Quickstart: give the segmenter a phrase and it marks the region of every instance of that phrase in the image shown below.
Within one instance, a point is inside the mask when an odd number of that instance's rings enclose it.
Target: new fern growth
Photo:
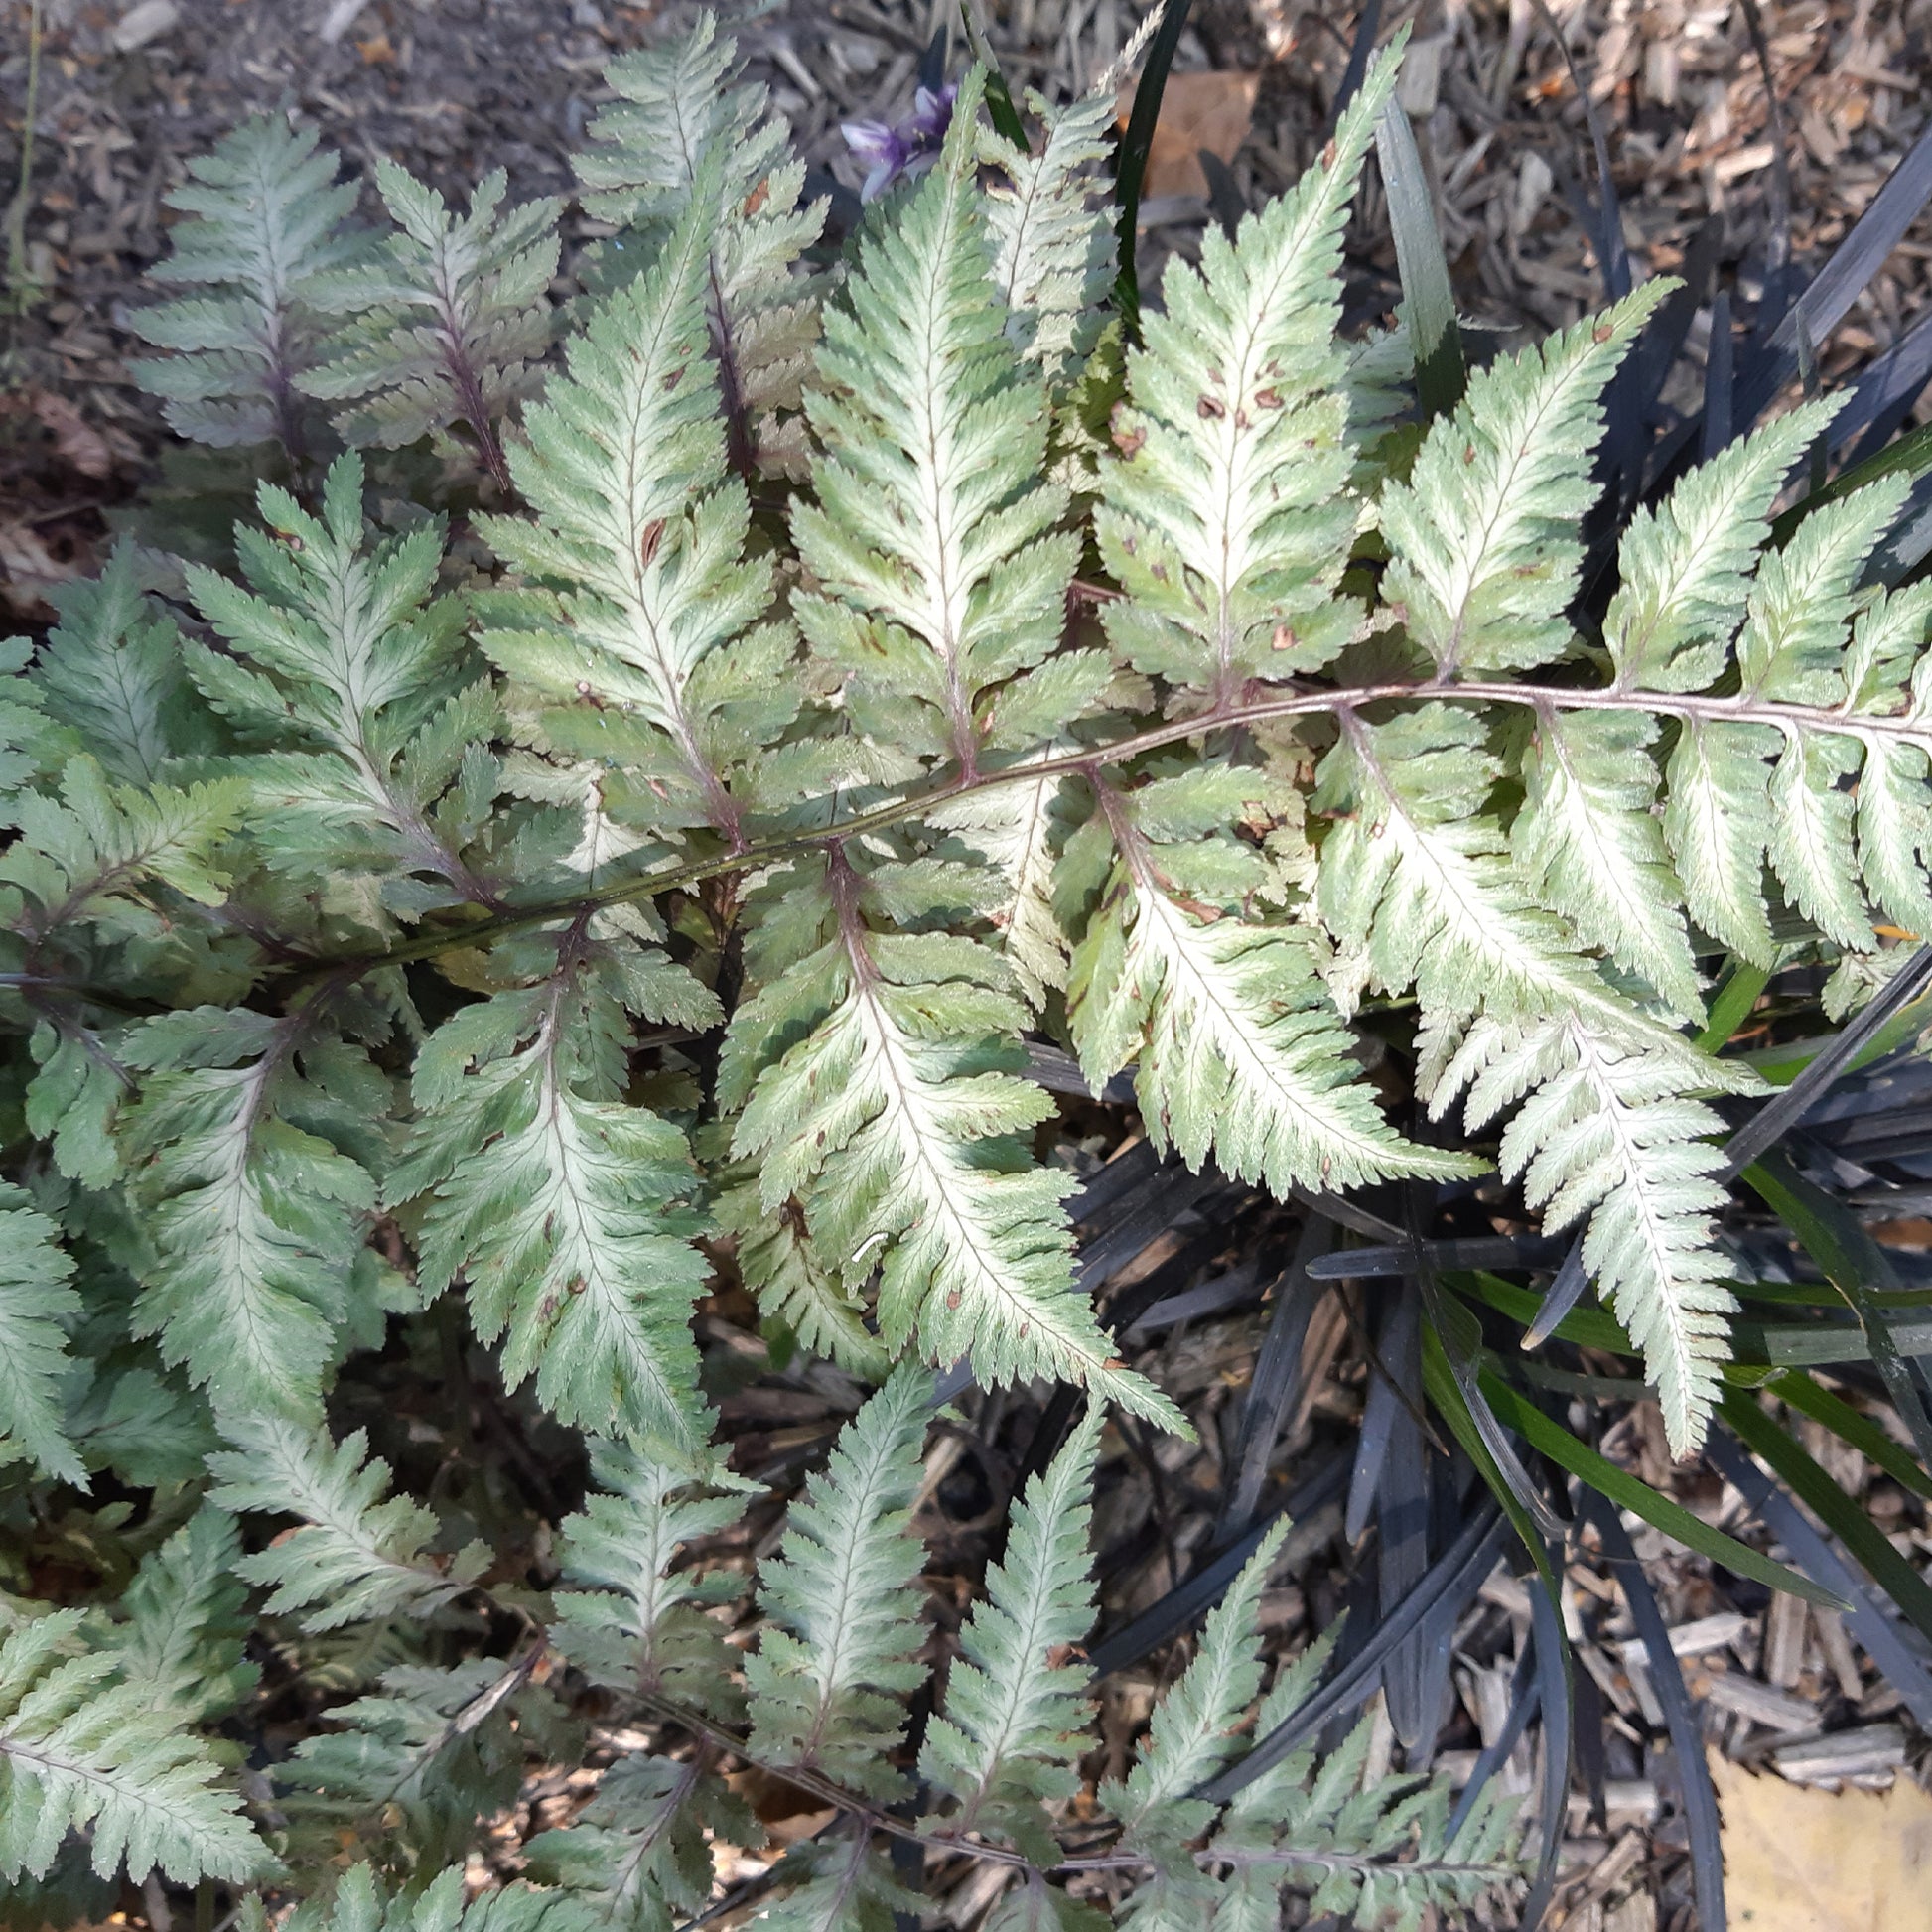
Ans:
[[[797,1784],[838,1816],[777,1871],[774,1926],[882,1927],[906,1901],[889,1838],[1009,1870],[996,1927],[1086,1922],[1081,1873],[1128,1872],[1126,1917],[1268,1921],[1283,1882],[1361,1924],[1416,1926],[1508,1883],[1516,1857],[1501,1813],[1363,1771],[1366,1742],[1288,1755],[1221,1808],[1203,1799],[1264,1686],[1253,1625],[1276,1540],[1242,1574],[1078,1852],[1064,1842],[1092,1723],[1077,1648],[1095,1617],[1087,1536],[1106,1409],[1185,1431],[1173,1400],[1123,1361],[1083,1283],[1030,1047],[1065,1046],[1096,1090],[1127,1070],[1153,1147],[1282,1198],[1403,1181],[1421,1201],[1494,1170],[1582,1258],[1641,1354],[1677,1450],[1700,1444],[1728,1358],[1721,1101],[1760,1083],[1696,1038],[1724,960],[1842,959],[1870,979],[1879,930],[1932,922],[1932,589],[1879,581],[1904,479],[1829,495],[1773,541],[1772,510],[1833,405],[1811,402],[1710,460],[1624,530],[1599,623],[1579,603],[1605,393],[1666,284],[1477,372],[1452,411],[1421,418],[1402,337],[1341,338],[1341,236],[1400,53],[1383,55],[1301,185],[1169,272],[1124,354],[1101,174],[1112,102],[1032,103],[1031,150],[991,130],[975,69],[932,168],[872,207],[838,274],[805,267],[824,222],[785,136],[709,19],[677,45],[619,63],[581,167],[587,208],[613,226],[581,306],[551,314],[559,208],[483,181],[465,214],[385,163],[386,235],[349,227],[353,191],[310,134],[251,122],[196,168],[164,279],[204,290],[146,311],[144,376],[185,436],[282,451],[226,565],[172,575],[130,546],[11,667],[1,712],[0,1017],[17,1039],[17,1177],[0,1200],[0,1459],[33,1514],[102,1472],[170,1499],[124,1595],[79,1609],[0,1598],[0,1878],[47,1872],[76,1831],[97,1870],[305,1886],[365,1858],[296,1922],[319,1932],[671,1923],[710,1894],[708,1834],[747,1846],[756,1829],[719,1773],[733,1759]],[[1077,1384],[1089,1416],[1024,1496],[930,1711],[918,1508],[934,1369],[983,1385]],[[402,1492],[336,1407],[345,1375],[417,1350],[459,1381],[489,1350],[566,1584],[530,1590],[472,1510]],[[875,1388],[781,1529],[760,1521],[756,1579],[691,1553],[738,1531],[752,1503],[717,1449],[693,1309],[721,1285],[756,1297],[771,1343]],[[538,1738],[574,1762],[590,1697],[661,1740],[624,1746],[585,1810],[530,1840],[526,1879],[467,1906],[452,1878]],[[234,1639],[245,1588],[286,1669],[353,1699],[263,1781],[213,1729],[257,1693]],[[523,1440],[592,1442],[598,1493],[570,1514]],[[1322,1660],[1311,1651],[1262,1701],[1264,1733],[1307,1701]],[[460,1664],[421,1632],[469,1633]]]

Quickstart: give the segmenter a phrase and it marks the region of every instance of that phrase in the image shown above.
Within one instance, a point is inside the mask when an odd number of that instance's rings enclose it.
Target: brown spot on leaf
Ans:
[[[647,569],[652,565],[660,547],[666,526],[665,519],[659,517],[646,524],[639,536],[639,561],[642,568]]]
[[[1225,405],[1216,397],[1203,393],[1197,401],[1197,413],[1203,419],[1218,419],[1224,417],[1226,413]]]

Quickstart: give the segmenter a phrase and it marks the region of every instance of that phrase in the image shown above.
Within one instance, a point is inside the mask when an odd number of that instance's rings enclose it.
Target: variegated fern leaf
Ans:
[[[0,1244],[0,1501],[61,1549],[4,1577],[87,1577],[59,1602],[0,1605],[0,1880],[70,1863],[239,1885],[287,1859],[316,1932],[667,1926],[708,1907],[709,1841],[755,1837],[726,1765],[793,1783],[836,1819],[772,1872],[766,1924],[851,1932],[912,1908],[881,1842],[893,1836],[1011,1869],[992,1928],[1091,1926],[1061,1834],[1092,1730],[1077,1651],[1094,1609],[1087,1539],[1096,1467],[1141,1421],[1186,1430],[1173,1397],[1127,1363],[1077,1270],[1058,1103],[1030,1072],[1070,1052],[1096,1093],[1128,1075],[1152,1149],[1277,1199],[1396,1184],[1419,1216],[1493,1169],[1482,1206],[1575,1239],[1687,1452],[1723,1395],[1735,1261],[1724,1243],[1726,1106],[1762,1082],[1704,1034],[1711,986],[1792,962],[1829,971],[1835,1007],[1871,995],[1932,916],[1932,589],[1890,569],[1905,474],[1786,499],[1834,405],[1809,401],[1686,473],[1592,552],[1606,393],[1666,292],[1662,281],[1475,374],[1452,407],[1422,409],[1406,332],[1342,336],[1342,232],[1401,56],[1379,56],[1308,176],[1118,314],[1104,177],[1112,101],[1008,103],[970,69],[924,171],[873,204],[836,267],[786,134],[713,20],[616,65],[579,173],[607,245],[554,312],[555,204],[509,208],[492,174],[462,212],[385,163],[388,237],[349,234],[351,191],[310,134],[251,122],[193,170],[165,279],[201,291],[146,311],[147,381],[189,437],[283,450],[249,519],[191,564],[131,543],[0,660],[0,1024],[15,1042]],[[1364,1771],[1365,1740],[1242,1771],[1267,1539],[1105,1798],[1133,1919],[1271,1925],[1283,1881],[1365,1926],[1469,1910],[1515,1868],[1506,1820]],[[938,1377],[995,1391],[1063,1383],[1089,1416],[1024,1490],[983,1597],[941,1643],[921,1616],[927,1433]],[[782,1525],[713,1427],[756,1356],[857,1414]],[[451,1881],[535,1758],[584,1773],[524,1847],[528,1878],[468,1905]],[[271,1775],[240,1771],[237,1723],[273,1694],[318,1722]],[[1268,1693],[1259,1725],[1286,1724],[1322,1668],[1314,1651]],[[407,1378],[448,1385],[449,1431],[387,1401]],[[101,1475],[155,1500],[82,1500]]]

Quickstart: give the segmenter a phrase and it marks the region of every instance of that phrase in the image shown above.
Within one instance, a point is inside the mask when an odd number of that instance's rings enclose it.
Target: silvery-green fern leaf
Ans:
[[[472,1544],[451,1561],[440,1561],[425,1548],[438,1531],[434,1515],[406,1497],[383,1498],[389,1482],[389,1466],[380,1458],[368,1458],[365,1433],[358,1431],[337,1444],[324,1429],[309,1429],[279,1418],[236,1416],[224,1419],[224,1433],[234,1447],[208,1458],[218,1485],[211,1498],[224,1509],[298,1517],[301,1526],[235,1566],[237,1575],[272,1591],[265,1606],[273,1614],[296,1614],[309,1632],[330,1631],[355,1621],[428,1611],[460,1592],[482,1571],[487,1552]]]
[[[48,1475],[86,1486],[85,1468],[67,1433],[61,1382],[69,1365],[64,1320],[81,1311],[81,1299],[69,1283],[74,1261],[61,1246],[57,1224],[35,1209],[24,1188],[0,1182],[0,1465],[24,1458]]]
[[[1383,491],[1379,517],[1392,553],[1382,597],[1403,613],[1408,633],[1444,674],[1534,666],[1564,656],[1573,646],[1568,616],[1584,555],[1576,527],[1595,496],[1587,462],[1603,429],[1601,394],[1647,318],[1673,285],[1662,278],[1644,285],[1615,307],[1474,375],[1462,402],[1429,431],[1409,480]]]
[[[1770,508],[1793,466],[1838,411],[1834,401],[1804,404],[1687,474],[1659,506],[1639,508],[1624,533],[1618,549],[1618,588],[1605,616],[1604,636],[1620,689],[1695,690],[1712,682],[1725,666],[1728,641],[1743,617],[1752,575],[1769,531]]]
[[[181,1714],[156,1708],[146,1686],[129,1680],[118,1652],[82,1646],[83,1612],[66,1609],[16,1624],[0,1644],[0,1881],[46,1874],[70,1830],[89,1834],[91,1867],[105,1878],[123,1868],[138,1881],[157,1866],[176,1882],[193,1885],[206,1876],[235,1882],[270,1874],[276,1864],[241,1814],[238,1796],[221,1787],[219,1766],[202,1738],[176,1726]]]
[[[260,1671],[242,1656],[251,1621],[246,1612],[247,1592],[237,1574],[242,1549],[234,1517],[214,1502],[205,1502],[195,1515],[143,1561],[120,1600],[128,1620],[115,1633],[126,1682],[144,1692],[157,1711],[207,1724],[226,1716],[255,1685]]]
[[[486,599],[483,647],[508,675],[538,695],[543,743],[566,756],[622,765],[621,787],[604,806],[650,830],[707,825],[735,846],[744,843],[741,803],[725,779],[792,723],[801,695],[783,672],[793,644],[785,628],[756,622],[770,600],[770,565],[744,556],[751,507],[742,481],[728,476],[714,367],[705,352],[704,290],[712,209],[694,204],[669,235],[649,271],[602,302],[567,352],[568,372],[527,415],[527,445],[513,450],[510,465],[535,519],[482,518],[485,538],[521,575],[527,589]]]
[[[1270,886],[1264,856],[1229,832],[1231,821],[1266,802],[1270,781],[1259,771],[1204,765],[1122,792],[1097,779],[1098,810],[1068,844],[1057,889],[1071,924],[1090,900],[1067,986],[1067,1015],[1084,1072],[1096,1089],[1128,1062],[1138,1060],[1136,1087],[1149,1133],[1159,1148],[1172,1144],[1196,1169],[1211,1155],[1224,1171],[1286,1192],[1294,1185],[1343,1189],[1397,1174],[1446,1176],[1469,1171],[1459,1159],[1410,1144],[1388,1126],[1351,1056],[1351,1041],[1319,973],[1318,936],[1309,928],[1246,916],[1246,905]]]
[[[247,745],[266,748],[246,762],[265,822],[259,848],[272,869],[338,873],[345,882],[336,899],[381,931],[385,912],[408,920],[458,899],[494,907],[497,896],[463,853],[497,792],[497,763],[485,749],[496,715],[495,695],[465,666],[462,607],[431,595],[442,559],[442,531],[435,522],[370,546],[364,541],[361,459],[348,455],[330,467],[318,517],[277,487],[263,485],[259,504],[270,533],[238,527],[235,543],[248,589],[199,565],[188,572],[195,601],[231,648],[225,654],[200,644],[185,645],[190,675]]]
[[[619,1692],[637,1691],[674,1696],[699,1709],[730,1706],[729,1652],[705,1609],[738,1593],[742,1583],[730,1573],[696,1573],[672,1568],[684,1542],[726,1529],[744,1514],[743,1486],[710,1457],[691,1464],[659,1460],[633,1446],[606,1443],[594,1449],[593,1474],[601,1488],[563,1526],[559,1562],[573,1587],[557,1592],[558,1645],[593,1681]]]
[[[1232,244],[1210,226],[1198,272],[1174,256],[1164,278],[1166,314],[1147,317],[1147,347],[1129,358],[1129,397],[1114,429],[1123,458],[1106,467],[1096,529],[1109,569],[1129,595],[1104,611],[1109,636],[1134,666],[1220,702],[1231,701],[1248,681],[1317,668],[1348,638],[1358,613],[1334,598],[1356,512],[1343,493],[1352,463],[1341,383],[1346,357],[1339,342],[1341,230],[1380,108],[1394,86],[1400,55],[1383,54],[1343,118],[1326,158],[1286,196],[1244,223]]]
[[[812,1240],[801,1204],[789,1197],[773,1211],[766,1209],[754,1162],[736,1162],[715,1169],[711,1211],[721,1230],[732,1237],[740,1277],[757,1298],[765,1322],[780,1324],[805,1352],[829,1359],[873,1384],[883,1379],[892,1367],[892,1354],[867,1324],[864,1295],[821,1256]]]
[[[172,253],[150,271],[158,280],[199,291],[131,314],[130,325],[143,340],[174,354],[134,360],[131,371],[144,389],[163,398],[169,424],[185,437],[223,448],[280,440],[292,460],[304,456],[310,443],[296,388],[298,379],[327,355],[326,324],[313,303],[319,277],[347,266],[363,251],[363,239],[343,229],[357,195],[354,183],[337,181],[337,156],[319,150],[317,133],[269,115],[245,122],[189,166],[190,180],[164,198],[193,218],[171,229]]]
[[[1703,1015],[1700,986],[1656,804],[1662,774],[1651,750],[1659,735],[1656,723],[1641,711],[1562,712],[1552,709],[1539,713],[1521,766],[1526,796],[1509,832],[1511,851],[1537,900],[1568,916],[1578,936],[1648,982],[1676,1016],[1690,1021]]]
[[[752,956],[759,992],[733,1015],[720,1098],[741,1110],[733,1153],[758,1158],[765,1211],[800,1200],[819,1256],[856,1286],[878,1271],[878,1332],[893,1351],[910,1346],[935,1365],[968,1358],[983,1384],[1038,1375],[1083,1383],[1166,1426],[1178,1421],[1173,1406],[1146,1382],[1119,1369],[1071,1271],[1071,1238],[1062,1205],[1070,1180],[1035,1164],[1026,1137],[1053,1108],[1046,1094],[1015,1077],[1024,1060],[1017,1038],[1027,1019],[1006,964],[983,943],[932,927],[986,887],[984,874],[933,860],[859,869],[840,847],[818,877],[791,885],[785,950]]]
[[[1053,877],[1058,845],[1065,834],[1064,802],[1068,786],[1064,776],[1057,775],[1004,784],[946,805],[931,814],[928,822],[936,832],[953,835],[952,842],[978,862],[995,868],[1005,882],[1001,896],[987,906],[987,916],[999,935],[1001,951],[1035,1012],[1042,1010],[1049,990],[1065,985],[1069,944],[1052,907]]]
[[[103,937],[142,940],[159,937],[163,923],[143,888],[154,880],[203,904],[219,904],[229,884],[221,848],[245,810],[248,792],[239,781],[224,778],[181,788],[163,785],[141,787],[113,785],[96,759],[83,753],[70,758],[61,775],[59,797],[25,789],[0,805],[0,818],[20,834],[0,857],[0,887],[13,886],[34,902],[8,920],[33,944],[54,939],[64,926],[86,922]]]
[[[1216,1773],[1234,1755],[1234,1727],[1261,1691],[1257,1620],[1261,1596],[1290,1527],[1285,1517],[1272,1524],[1204,1625],[1192,1662],[1154,1709],[1149,1735],[1128,1778],[1102,1786],[1099,1802],[1122,1823],[1126,1842],[1166,1863],[1174,1850],[1199,1834],[1213,1814],[1213,1805],[1188,1794]]]
[[[1635,1044],[1577,1012],[1521,1025],[1479,1020],[1448,1067],[1432,1104],[1441,1112],[1465,1084],[1472,1129],[1521,1102],[1503,1135],[1499,1160],[1505,1176],[1522,1180],[1526,1197],[1553,1232],[1588,1218],[1583,1258],[1643,1354],[1675,1452],[1688,1453],[1701,1443],[1727,1352],[1725,1316],[1736,1307],[1725,1281],[1730,1265],[1715,1243],[1712,1218],[1725,1197],[1714,1177],[1723,1168],[1721,1119],[1698,1095],[1756,1085],[1746,1070],[1698,1054],[1685,1042],[1674,1052]]]
[[[534,1747],[554,1725],[545,1696],[529,1684],[532,1650],[519,1660],[472,1658],[445,1670],[409,1664],[383,1672],[380,1691],[329,1710],[330,1729],[303,1739],[275,1773],[284,1808],[300,1840],[320,1840],[333,1860],[347,1847],[400,1834],[408,1852],[430,1865],[460,1860],[478,1819],[495,1815],[515,1797],[527,1745]]]
[[[350,1313],[369,1296],[377,1260],[362,1244],[377,1196],[369,1171],[345,1149],[366,1143],[374,1075],[365,1056],[330,1035],[316,1012],[285,1018],[209,1006],[154,1018],[133,1034],[123,1049],[129,1064],[146,1072],[139,1104],[127,1114],[122,1137],[152,1252],[133,1318],[136,1334],[160,1334],[164,1359],[184,1367],[219,1408],[313,1418],[320,1415],[322,1375],[349,1340]]]
[[[1038,1864],[1050,1865],[1058,1857],[1043,1804],[1070,1797],[1079,1785],[1073,1769],[1087,1724],[1087,1673],[1069,1661],[1090,1631],[1095,1612],[1089,1545],[1092,1481],[1103,1417],[1096,1406],[1014,1508],[1005,1559],[987,1572],[986,1593],[960,1633],[960,1653],[947,1678],[945,1714],[929,1721],[919,1758],[920,1773],[933,1788],[957,1801],[957,1810],[927,1823],[961,1837],[975,1832],[1010,1843]]]
[[[759,1603],[766,1617],[758,1653],[745,1663],[751,1701],[753,1758],[772,1766],[821,1771],[852,1789],[879,1798],[898,1795],[904,1781],[888,1760],[905,1722],[903,1699],[925,1675],[910,1659],[922,1639],[916,1580],[924,1557],[910,1520],[933,1392],[930,1376],[902,1366],[841,1432],[827,1467],[792,1506],[779,1550],[759,1570]]]
[[[1279,1887],[1289,1883],[1310,1892],[1308,1909],[1371,1932],[1423,1932],[1448,1911],[1472,1908],[1510,1882],[1518,1870],[1510,1803],[1491,1789],[1450,1839],[1451,1792],[1445,1777],[1374,1779],[1366,1773],[1373,1721],[1364,1717],[1341,1747],[1315,1765],[1303,1756],[1293,1777],[1278,1768],[1264,1779],[1271,1797],[1265,1822],[1252,1805],[1234,1829],[1217,1832],[1208,1854],[1224,1853],[1232,1868],[1232,1892],[1214,1921],[1221,1928],[1276,1924]]]
[[[799,1845],[788,1854],[780,1870],[792,1887],[751,1922],[762,1932],[893,1932],[902,1919],[920,1912],[920,1895],[896,1882],[890,1865],[863,1829],[854,1828],[826,1838]]]
[[[71,733],[71,750],[85,749],[116,784],[151,786],[161,779],[170,760],[214,750],[210,721],[185,673],[179,628],[145,593],[142,569],[130,544],[117,543],[98,579],[60,586],[49,594],[61,618],[38,650],[28,678],[48,716]]]
[[[1891,729],[1863,734],[1856,794],[1859,859],[1866,897],[1893,922],[1922,934],[1932,929],[1932,793],[1927,784],[1932,757],[1932,678],[1922,646],[1932,624],[1932,588],[1921,585],[1875,600],[1857,620],[1845,668],[1846,708],[1861,719],[1884,721]]]
[[[590,146],[575,158],[587,211],[630,230],[613,241],[602,272],[611,277],[649,253],[697,206],[704,222],[704,317],[717,368],[731,465],[745,475],[757,468],[796,475],[803,465],[796,411],[817,324],[816,301],[793,267],[822,232],[825,203],[801,205],[805,168],[790,152],[788,126],[766,112],[766,90],[731,79],[737,43],[718,34],[715,14],[705,11],[687,35],[669,45],[612,62],[604,77],[619,99],[596,114],[588,127]]]
[[[1486,807],[1504,766],[1489,748],[1489,724],[1472,709],[1433,701],[1375,725],[1346,712],[1340,737],[1318,769],[1312,806],[1335,819],[1322,845],[1317,903],[1338,954],[1327,978],[1347,1011],[1364,985],[1393,992],[1415,986],[1426,1022],[1455,1022],[1481,1011],[1503,1014],[1584,1008],[1639,1033],[1654,1028],[1611,990],[1561,916],[1539,903],[1508,855],[1506,834]]]
[[[558,266],[560,199],[546,198],[501,210],[507,176],[497,169],[476,187],[467,215],[455,216],[442,196],[387,159],[377,159],[374,182],[396,227],[374,260],[322,278],[310,297],[325,314],[349,318],[325,365],[302,374],[301,389],[323,401],[356,405],[339,414],[338,423],[348,442],[398,448],[462,421],[500,490],[511,488],[498,427],[511,407],[535,388],[552,330],[547,290]]]
[[[461,1864],[440,1871],[421,1889],[410,1888],[388,1898],[370,1863],[358,1863],[345,1871],[329,1896],[307,1899],[285,1922],[290,1932],[586,1932],[590,1921],[574,1901],[564,1894],[513,1884],[469,1898]],[[261,1932],[266,1918],[251,1920],[244,1912],[242,1932]]]
[[[33,1028],[29,1049],[37,1068],[26,1089],[24,1111],[29,1131],[47,1142],[57,1171],[94,1190],[110,1187],[119,1174],[119,1159],[113,1136],[119,1110],[131,1084],[106,1035],[83,1023],[70,1008],[52,1019],[40,1017]]]
[[[688,1447],[698,1441],[696,1353],[687,1321],[708,1270],[690,1243],[700,1224],[685,1204],[698,1182],[684,1136],[673,1124],[623,1098],[630,1015],[705,1029],[718,1019],[715,997],[662,954],[627,937],[598,938],[583,922],[497,951],[490,969],[508,987],[457,1013],[421,1048],[412,1088],[418,1116],[408,1154],[389,1183],[393,1200],[425,1199],[417,1284],[427,1298],[463,1275],[477,1333],[487,1342],[506,1336],[501,1371],[512,1388],[533,1375],[540,1400],[563,1419],[595,1432],[623,1432]]]
[[[597,1925],[618,1932],[664,1932],[664,1927],[702,1911],[714,1885],[713,1842],[756,1843],[759,1828],[742,1802],[697,1757],[675,1760],[632,1752],[612,1764],[599,1780],[595,1795],[567,1828],[544,1832],[524,1842],[520,1852],[532,1879],[564,1888]]]
[[[1090,352],[1103,325],[1099,307],[1114,277],[1114,242],[1099,197],[1104,181],[1099,171],[1112,153],[1116,101],[1091,92],[1057,109],[1030,91],[1025,107],[1042,126],[1037,151],[1023,150],[988,128],[980,130],[981,158],[1000,172],[986,194],[986,220],[993,239],[993,283],[1009,311],[1007,332],[1026,358],[1044,373],[1050,392],[1057,396]]]
[[[813,650],[846,675],[841,702],[861,732],[929,759],[949,759],[970,776],[989,756],[1032,750],[1089,704],[1112,674],[1102,652],[1065,653],[1042,665],[1059,642],[1078,545],[1055,527],[1065,508],[1064,492],[1041,482],[1048,424],[1043,384],[1022,364],[1005,331],[1006,312],[991,279],[988,237],[974,185],[978,70],[964,84],[939,161],[898,206],[898,219],[866,234],[854,277],[827,313],[807,414],[823,453],[812,467],[812,494],[793,506],[793,540],[819,588],[794,600],[794,613]]]

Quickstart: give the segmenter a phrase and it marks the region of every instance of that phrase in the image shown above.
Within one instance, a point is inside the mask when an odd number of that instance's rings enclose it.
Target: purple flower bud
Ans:
[[[897,123],[871,120],[842,124],[841,132],[850,150],[868,165],[869,171],[861,190],[861,199],[870,204],[899,177],[914,177],[932,164],[948,131],[957,93],[956,82],[936,90],[917,88],[911,115]]]

